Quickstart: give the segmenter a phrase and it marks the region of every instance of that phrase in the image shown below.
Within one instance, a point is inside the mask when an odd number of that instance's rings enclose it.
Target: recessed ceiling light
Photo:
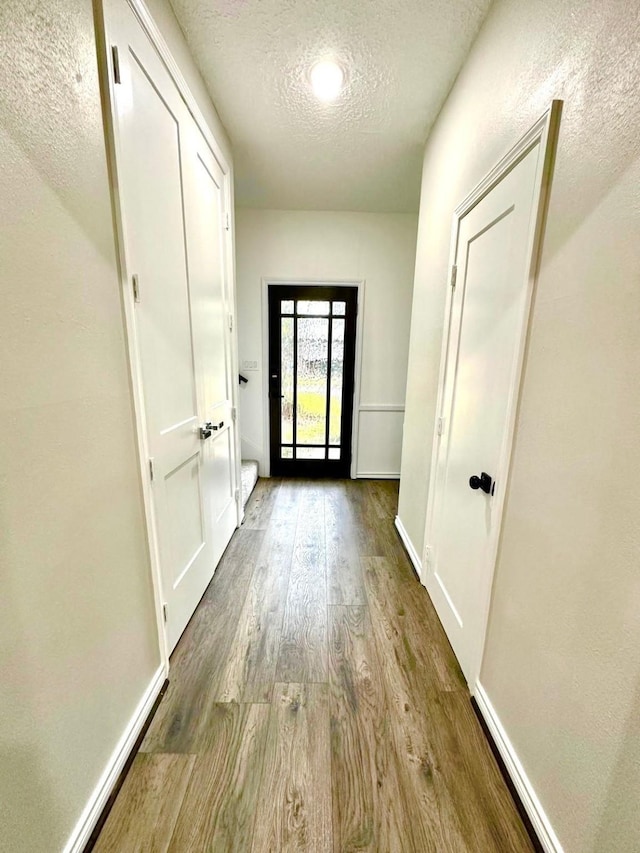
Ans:
[[[310,73],[310,79],[313,92],[319,100],[326,102],[332,102],[337,98],[342,90],[344,82],[344,71],[334,60],[322,60],[313,66]]]

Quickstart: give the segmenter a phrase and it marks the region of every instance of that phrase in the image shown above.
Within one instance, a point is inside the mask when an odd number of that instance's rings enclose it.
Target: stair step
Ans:
[[[242,504],[244,509],[258,479],[258,462],[255,460],[242,460],[241,467]]]

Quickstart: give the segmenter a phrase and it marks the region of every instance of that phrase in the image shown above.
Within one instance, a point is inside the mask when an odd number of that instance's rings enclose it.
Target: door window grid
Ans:
[[[301,310],[297,307],[297,303],[304,301],[295,299],[296,300],[281,300],[281,307],[280,314],[281,318],[299,316],[306,318],[316,317],[325,319],[329,316],[344,318],[346,310],[346,304],[344,301],[330,300],[330,311],[321,311]],[[317,300],[304,300],[307,304],[314,304]],[[317,304],[326,304],[327,300],[320,300]]]
[[[344,356],[344,335],[346,302],[339,300],[288,299],[280,301],[282,350],[281,357],[282,399],[282,424],[280,456],[284,459],[328,459],[339,460],[341,456],[341,420]],[[300,336],[299,331],[299,320],[312,331],[312,326],[303,321],[325,321],[315,324],[315,332],[324,331],[328,324],[326,338],[323,333],[321,344],[326,341],[326,359],[324,371],[326,378],[326,389],[322,396],[319,383],[315,391],[299,393]],[[321,426],[320,411],[315,412],[316,418],[308,411],[322,404],[324,395],[324,444],[311,441],[300,441],[298,420],[302,409],[304,422],[303,436],[307,430],[314,437],[314,419],[316,429]],[[315,354],[320,356],[315,367],[322,367],[322,354],[317,350]]]

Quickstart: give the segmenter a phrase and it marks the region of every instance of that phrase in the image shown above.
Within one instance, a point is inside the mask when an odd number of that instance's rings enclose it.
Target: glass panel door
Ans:
[[[349,476],[352,428],[357,287],[285,285],[271,285],[269,289],[269,378],[271,446],[271,471],[272,475]]]

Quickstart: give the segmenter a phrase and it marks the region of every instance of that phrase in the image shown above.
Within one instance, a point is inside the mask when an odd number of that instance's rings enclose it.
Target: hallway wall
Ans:
[[[640,450],[638,439],[640,404],[638,327],[640,320],[640,107],[636,91],[640,77],[640,19],[623,3],[499,0],[493,6],[432,133],[425,152],[411,336],[399,515],[420,555],[422,551],[453,208],[556,97],[565,100],[556,167],[525,370],[512,471],[481,680],[567,853],[630,853],[640,848],[637,794],[640,787],[640,592],[638,567],[640,523]]]
[[[0,850],[12,853],[51,853],[64,847],[137,706],[160,665],[141,493],[102,123],[91,2],[60,0],[36,4],[5,0],[0,6],[0,253],[2,311],[0,315],[0,526],[0,646],[3,652],[0,697]],[[169,4],[153,0],[153,6],[172,18]],[[174,20],[172,43],[178,45],[179,30]]]
[[[262,314],[262,278],[293,280],[365,280],[361,405],[369,408],[360,412],[357,470],[359,474],[399,475],[411,301],[415,256],[417,217],[412,214],[388,214],[237,209],[236,214],[238,328],[241,371],[251,380],[240,392],[240,418],[244,458],[259,459],[263,475],[269,457],[264,451],[266,402],[262,388],[263,354]],[[241,363],[248,360],[257,362],[257,371],[248,373]],[[371,411],[372,406],[394,406],[395,410]]]

